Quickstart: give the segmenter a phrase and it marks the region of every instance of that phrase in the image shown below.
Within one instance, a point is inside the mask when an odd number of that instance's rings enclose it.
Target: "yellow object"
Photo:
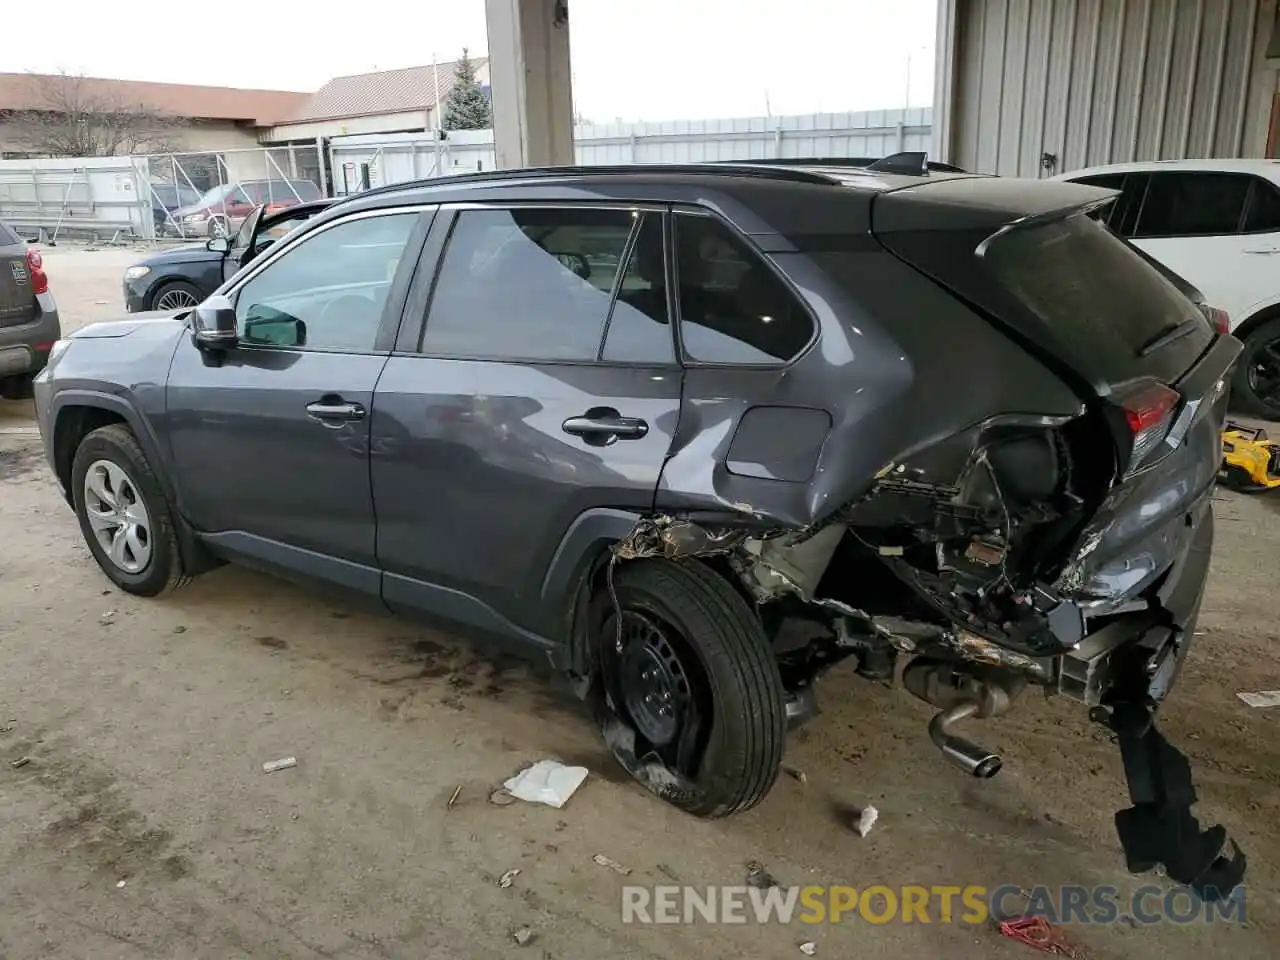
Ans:
[[[1222,437],[1223,461],[1219,471],[1219,482],[1231,489],[1246,493],[1259,493],[1280,487],[1280,444],[1269,440],[1264,430],[1227,422]]]

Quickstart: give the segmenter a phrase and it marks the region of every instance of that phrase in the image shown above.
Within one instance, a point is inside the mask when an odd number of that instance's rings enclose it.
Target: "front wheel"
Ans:
[[[645,787],[674,805],[700,817],[721,817],[750,808],[764,798],[776,780],[781,763],[786,726],[783,690],[776,661],[757,617],[733,587],[702,562],[647,559],[616,566],[613,579],[616,604],[604,590],[593,608],[600,667],[599,705],[602,732],[615,757]]]
[[[90,432],[77,448],[72,467],[72,489],[74,505],[85,540],[102,571],[122,590],[135,595],[153,597],[170,591],[187,582],[171,509],[141,446],[125,424],[112,424]]]

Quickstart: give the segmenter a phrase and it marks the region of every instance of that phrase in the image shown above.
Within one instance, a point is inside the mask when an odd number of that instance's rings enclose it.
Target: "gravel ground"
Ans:
[[[760,808],[725,822],[697,822],[631,785],[600,744],[589,717],[545,677],[448,636],[242,569],[224,567],[163,601],[142,601],[117,593],[96,568],[41,458],[28,404],[0,404],[0,805],[0,958],[486,957],[509,951],[530,957],[788,957],[813,940],[819,957],[1028,958],[1036,954],[984,924],[870,924],[856,917],[838,925],[630,925],[621,923],[622,884],[741,884],[746,861],[759,860],[784,884],[1115,885],[1125,891],[1159,879],[1126,874],[1109,818],[1126,800],[1117,750],[1073,703],[1027,696],[1010,715],[983,726],[980,737],[1005,756],[1005,770],[992,781],[974,782],[943,764],[924,732],[931,710],[901,691],[862,682],[840,667],[821,683],[822,715],[790,739],[786,758],[807,780],[784,777]],[[1201,820],[1225,823],[1251,856],[1247,923],[1072,926],[1070,935],[1095,958],[1275,957],[1280,947],[1277,871],[1280,860],[1280,710],[1248,709],[1234,693],[1280,688],[1279,628],[1271,609],[1280,554],[1275,501],[1223,493],[1210,591],[1192,657],[1163,720],[1166,733],[1189,752],[1198,779]],[[120,272],[137,253],[61,248],[48,254],[49,272],[69,329],[121,309]],[[488,803],[491,788],[525,761],[551,756],[588,766],[592,775],[564,809]],[[851,812],[871,802],[881,818],[865,840],[850,830]],[[295,755],[297,767],[264,775],[263,761]],[[627,877],[592,862],[597,853],[631,867]],[[522,927],[535,934],[524,947],[511,934]],[[509,888],[498,878],[519,868]]]

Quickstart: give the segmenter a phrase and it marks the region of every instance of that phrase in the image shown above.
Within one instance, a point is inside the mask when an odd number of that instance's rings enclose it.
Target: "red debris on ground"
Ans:
[[[1069,942],[1064,931],[1048,922],[1043,916],[1013,918],[999,922],[1000,933],[1007,938],[1019,941],[1043,952],[1078,960],[1085,960],[1086,955],[1082,947]]]

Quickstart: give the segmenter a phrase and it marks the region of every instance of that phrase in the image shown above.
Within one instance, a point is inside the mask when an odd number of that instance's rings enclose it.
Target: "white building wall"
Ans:
[[[1277,63],[1264,55],[1276,20],[1276,0],[940,0],[938,8],[938,57],[934,153],[968,170],[1003,175],[1042,176],[1102,163],[1134,160],[1261,156],[1264,152],[1273,97],[1277,90]],[[1057,159],[1048,169],[1041,164],[1046,153]]]

